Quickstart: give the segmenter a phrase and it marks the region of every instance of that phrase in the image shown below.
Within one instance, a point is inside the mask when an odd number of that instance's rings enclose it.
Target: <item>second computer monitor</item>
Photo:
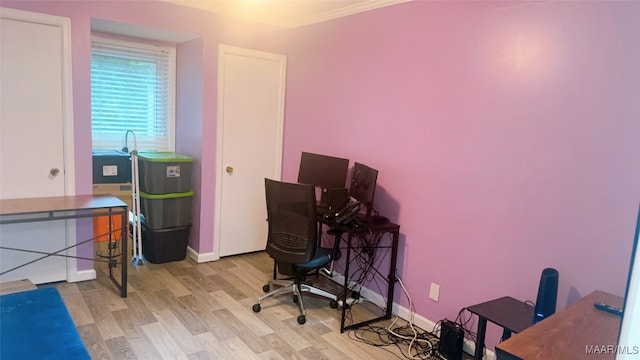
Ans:
[[[341,188],[345,188],[349,164],[349,160],[335,157],[305,152],[302,152],[298,178],[298,183],[309,184],[326,189]]]
[[[376,184],[377,182],[378,171],[363,164],[355,162],[352,170],[351,183],[349,189],[349,195],[367,208],[367,215],[371,215]]]

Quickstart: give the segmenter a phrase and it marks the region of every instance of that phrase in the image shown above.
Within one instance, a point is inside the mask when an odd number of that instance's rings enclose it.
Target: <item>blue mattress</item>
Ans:
[[[4,360],[17,359],[25,360],[30,359],[90,359],[90,356],[57,289],[52,287],[33,290],[0,296],[0,358]]]

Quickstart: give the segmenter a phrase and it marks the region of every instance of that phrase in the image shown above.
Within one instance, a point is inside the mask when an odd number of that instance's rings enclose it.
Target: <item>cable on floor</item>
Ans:
[[[378,326],[365,326],[349,331],[349,337],[354,340],[378,347],[396,346],[400,352],[402,356],[388,350],[392,354],[398,358],[402,359],[421,360],[441,360],[445,358],[437,351],[439,338],[432,332],[428,332],[413,325],[415,311],[413,302],[405,286],[400,277],[396,275],[397,279],[409,301],[410,316],[406,325],[396,326],[400,318],[396,316],[390,325],[386,327]]]

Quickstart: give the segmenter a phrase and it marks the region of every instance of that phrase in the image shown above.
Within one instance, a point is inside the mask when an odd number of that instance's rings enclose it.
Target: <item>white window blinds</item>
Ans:
[[[132,129],[136,136],[138,150],[174,151],[175,107],[175,49],[144,44],[131,43],[93,37],[92,42],[91,79],[92,149],[121,149],[124,145],[125,132]],[[133,151],[133,144],[131,139],[127,147]]]

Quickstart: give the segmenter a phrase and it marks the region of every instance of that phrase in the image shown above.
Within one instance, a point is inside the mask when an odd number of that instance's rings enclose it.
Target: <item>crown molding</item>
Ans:
[[[335,9],[297,20],[293,20],[285,23],[279,25],[286,28],[294,28],[309,25],[347,16],[380,8],[407,2],[412,0],[369,0],[367,1]]]
[[[161,1],[221,14],[284,28],[294,28],[322,22],[363,12],[410,1],[413,0],[357,0],[345,1],[309,0],[305,1],[275,0],[265,0],[256,3],[261,10],[246,11],[246,4],[239,0],[235,3],[227,1],[214,0],[159,0]],[[332,4],[332,9],[324,11],[312,10],[315,2],[327,2]],[[290,13],[285,10],[289,3],[298,10]],[[305,3],[309,3],[309,8],[305,10]]]

